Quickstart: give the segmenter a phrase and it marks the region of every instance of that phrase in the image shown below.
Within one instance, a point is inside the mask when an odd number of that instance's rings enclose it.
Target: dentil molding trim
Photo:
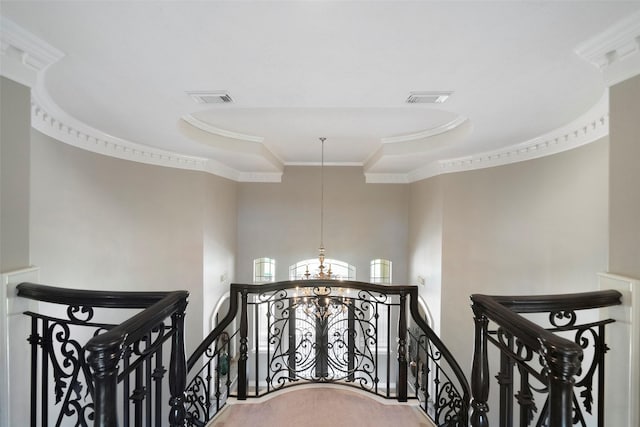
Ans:
[[[7,18],[0,16],[0,68],[2,75],[27,86],[33,86],[36,82],[38,75],[51,65],[65,56],[63,52],[59,50],[25,30]]]
[[[577,55],[594,65],[602,72],[606,82],[610,86],[620,82],[640,73],[640,11],[628,16],[603,32],[579,45],[575,50]]]
[[[609,113],[608,90],[606,90],[602,97],[589,111],[567,125],[525,142],[495,150],[468,156],[438,161],[436,165],[429,165],[425,168],[411,172],[409,181],[413,182],[439,174],[478,169],[503,165],[534,159],[563,152],[595,141],[609,134]]]

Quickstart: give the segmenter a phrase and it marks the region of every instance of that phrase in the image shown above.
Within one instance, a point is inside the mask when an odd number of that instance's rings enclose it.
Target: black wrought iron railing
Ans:
[[[26,312],[31,319],[31,425],[126,426],[204,426],[222,409],[230,395],[242,400],[306,383],[337,383],[401,402],[414,399],[437,426],[488,426],[489,377],[488,343],[499,349],[499,425],[567,427],[571,425],[603,425],[604,389],[605,326],[612,321],[591,313],[599,308],[619,304],[621,295],[614,291],[542,297],[512,297],[472,296],[476,333],[471,389],[456,361],[420,314],[416,286],[387,286],[351,281],[308,281],[304,280],[255,285],[231,284],[227,314],[186,361],[184,349],[184,318],[188,292],[105,292],[65,289],[27,283],[18,286],[18,295],[38,301],[48,309]],[[136,314],[125,313],[122,323],[114,324],[113,309],[136,309]],[[549,322],[546,328],[535,323]]]
[[[26,313],[31,318],[32,330],[29,339],[31,346],[31,404],[30,425],[121,426],[149,426],[184,425],[184,393],[186,369],[183,320],[188,295],[186,291],[164,292],[106,292],[59,288],[23,282],[17,287],[19,296],[46,303],[50,308]],[[114,314],[112,309],[145,309],[117,325],[113,325]],[[101,316],[109,321],[100,321]]]
[[[499,352],[499,371],[497,375],[499,387],[499,425],[566,427],[575,425],[604,427],[604,358],[608,348],[605,341],[605,326],[614,320],[600,319],[596,309],[621,304],[621,294],[616,291],[601,291],[576,294],[536,296],[501,296],[471,295],[472,306],[475,317],[475,345],[472,376],[472,404],[471,425],[475,427],[489,426],[488,409],[490,374],[489,370],[488,343],[492,343]],[[578,314],[582,320],[578,323]]]
[[[352,281],[330,281],[302,280],[255,285],[231,284],[229,311],[188,360],[189,378],[186,390],[187,425],[204,426],[224,405],[230,394],[241,400],[260,396],[303,383],[338,383],[402,402],[418,398],[421,406],[437,425],[466,426],[468,421],[469,386],[460,368],[447,349],[420,315],[418,305],[418,289],[414,286],[388,286]]]

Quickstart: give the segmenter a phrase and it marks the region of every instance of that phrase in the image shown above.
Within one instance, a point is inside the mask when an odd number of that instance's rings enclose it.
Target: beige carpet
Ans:
[[[354,391],[332,388],[297,388],[256,403],[236,403],[228,405],[209,427],[217,427],[341,427],[430,427],[434,425],[414,406],[394,404],[394,400],[382,403],[376,399]]]

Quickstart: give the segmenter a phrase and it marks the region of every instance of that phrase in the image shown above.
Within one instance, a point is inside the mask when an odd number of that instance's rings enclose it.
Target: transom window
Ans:
[[[328,258],[324,260],[325,272],[326,273],[330,266],[333,278],[341,280],[356,280],[356,267],[343,261]],[[308,259],[297,262],[289,267],[289,280],[295,280],[304,279],[307,271],[309,272],[311,278],[319,272],[319,259]]]

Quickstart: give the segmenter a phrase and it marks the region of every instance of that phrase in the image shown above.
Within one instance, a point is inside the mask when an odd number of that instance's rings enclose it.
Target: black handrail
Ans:
[[[572,425],[573,389],[574,379],[580,369],[583,354],[582,347],[575,342],[559,336],[523,317],[518,313],[556,313],[560,315],[577,310],[595,309],[620,304],[622,295],[618,291],[609,290],[603,291],[557,295],[523,296],[494,296],[475,294],[471,296],[472,308],[475,316],[476,328],[475,347],[472,374],[473,411],[471,418],[472,426],[487,427],[489,376],[487,354],[488,320],[496,323],[502,336],[517,340],[522,345],[539,354],[543,362],[549,390],[549,422],[552,427],[568,427]],[[512,359],[518,359],[511,354]]]
[[[171,292],[160,292],[156,291],[148,292],[114,291],[97,291],[81,289],[62,288],[53,286],[24,282],[17,286],[19,296],[29,299],[58,304],[69,305],[111,308],[146,308],[166,297]]]
[[[118,422],[116,410],[116,389],[118,381],[118,365],[126,349],[156,333],[163,338],[170,335],[172,342],[169,382],[171,395],[170,426],[182,425],[184,418],[184,404],[183,399],[186,376],[186,365],[184,343],[184,313],[189,295],[187,291],[157,292],[116,292],[94,291],[62,288],[30,283],[22,283],[17,286],[19,296],[30,299],[82,308],[90,307],[92,314],[93,307],[114,308],[144,308],[144,310],[118,325],[103,333],[94,336],[85,344],[86,360],[79,361],[91,367],[93,385],[89,387],[94,391],[94,426],[115,426]],[[165,334],[164,321],[171,317],[172,323],[169,333]],[[159,349],[146,342],[154,352]],[[147,357],[150,353],[143,352],[140,357]]]

